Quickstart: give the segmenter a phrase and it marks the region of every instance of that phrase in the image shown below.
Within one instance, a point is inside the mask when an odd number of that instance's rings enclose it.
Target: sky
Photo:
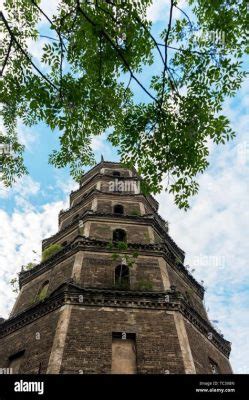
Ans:
[[[159,212],[169,223],[169,233],[176,242],[186,253],[186,265],[199,282],[203,281],[206,289],[205,303],[210,319],[214,325],[232,344],[231,363],[235,373],[249,373],[249,271],[247,259],[248,253],[249,221],[248,201],[249,183],[249,142],[248,138],[249,116],[249,83],[247,79],[235,98],[226,100],[222,112],[229,117],[232,127],[236,133],[236,138],[227,144],[219,146],[210,144],[210,166],[198,180],[200,187],[199,193],[191,200],[191,208],[186,212],[180,210],[175,206],[173,197],[163,192],[156,197],[160,204]],[[19,122],[18,127],[19,140],[25,145],[25,162],[30,174],[22,178],[9,190],[0,185],[0,317],[7,318],[16,297],[9,282],[20,270],[21,266],[31,261],[39,261],[42,239],[54,234],[58,228],[58,212],[68,207],[69,193],[79,186],[70,178],[67,168],[59,170],[47,163],[48,156],[58,145],[58,131],[51,132],[43,123],[28,129]],[[105,160],[113,161],[118,159],[117,150],[111,147],[106,140],[106,133],[93,140],[93,147],[98,163],[102,153]],[[149,16],[153,22],[153,30],[160,30],[167,19],[167,0],[156,0],[149,11]],[[52,13],[55,7],[55,0],[42,0],[43,6]],[[31,44],[38,58],[40,53],[40,48]]]

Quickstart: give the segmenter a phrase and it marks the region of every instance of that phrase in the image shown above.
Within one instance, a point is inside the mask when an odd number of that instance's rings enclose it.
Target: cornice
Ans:
[[[112,175],[107,174],[103,174],[99,172],[98,172],[90,178],[89,179],[86,183],[86,184],[81,186],[76,190],[71,192],[70,195],[70,205],[75,198],[79,192],[86,188],[86,186],[90,183],[95,180],[97,181],[102,180],[114,180],[116,179],[126,181],[138,181],[142,179],[137,176],[128,177],[116,177]],[[144,195],[144,196],[148,201],[154,210],[158,210],[159,203],[157,201],[151,194],[147,194],[149,195]],[[130,192],[126,192],[126,194],[130,195],[134,193]],[[104,193],[110,193],[108,192],[101,192]]]
[[[153,208],[150,203],[147,197],[145,196],[141,193],[138,194],[134,193],[111,192],[107,192],[101,191],[97,189],[92,189],[92,190],[84,195],[81,201],[73,206],[69,207],[66,209],[61,210],[59,214],[59,224],[61,221],[61,217],[67,215],[73,214],[77,209],[82,207],[86,201],[88,201],[94,196],[105,196],[103,197],[110,196],[118,196],[119,199],[123,197],[139,197],[144,198],[146,202]],[[161,218],[158,213],[159,218],[163,221],[166,222]]]
[[[46,261],[37,265],[30,270],[19,272],[19,284],[20,288],[28,282],[51,268],[55,265],[63,261],[71,256],[75,253],[81,250],[89,250],[93,252],[103,252],[103,251],[112,253],[117,251],[117,248],[110,249],[110,242],[108,241],[92,239],[79,235],[73,241]],[[192,284],[200,298],[203,299],[204,295],[204,289],[187,270],[182,264],[176,264],[174,255],[172,254],[164,243],[156,244],[127,243],[127,250],[122,250],[122,253],[127,253],[136,251],[144,255],[162,256],[175,271],[188,283]]]
[[[70,232],[70,228],[77,227],[80,220],[84,221],[95,218],[104,218],[102,219],[110,218],[113,220],[117,219],[121,220],[136,221],[146,223],[150,225],[153,225],[156,230],[158,230],[165,239],[167,245],[173,248],[171,249],[176,256],[180,258],[183,263],[185,255],[184,251],[177,246],[177,245],[160,222],[159,222],[157,214],[149,214],[137,216],[135,215],[123,215],[111,213],[106,213],[96,212],[92,210],[87,210],[76,219],[78,220],[73,221],[65,227],[49,238],[43,239],[42,244],[42,248],[45,248],[59,238],[64,236],[65,234]]]
[[[48,298],[17,315],[7,320],[0,325],[0,338],[4,337],[45,315],[57,309],[65,304],[69,304],[81,307],[106,307],[117,308],[140,309],[153,310],[178,311],[201,333],[217,348],[228,358],[231,350],[231,344],[227,341],[205,320],[186,302],[183,295],[172,287],[171,290],[163,292],[149,292],[131,291],[90,288],[82,288],[72,283],[67,282],[55,290]]]
[[[94,166],[88,171],[83,175],[82,176],[80,180],[81,185],[84,184],[84,180],[92,173],[99,168],[104,168],[110,166],[116,166],[121,169],[132,170],[135,174],[136,172],[135,168],[130,168],[126,167],[119,162],[104,161],[104,160],[99,163],[98,163]]]
[[[70,202],[75,198],[78,193],[93,181],[95,180],[98,181],[101,179],[102,180],[114,180],[116,179],[124,181],[127,180],[129,181],[134,180],[136,181],[139,180],[137,176],[132,177],[128,176],[130,177],[119,176],[117,177],[110,174],[104,174],[100,172],[96,172],[93,176],[89,178],[86,183],[70,193]]]

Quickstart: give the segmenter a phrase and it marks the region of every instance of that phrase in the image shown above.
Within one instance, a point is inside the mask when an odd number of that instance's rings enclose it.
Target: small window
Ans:
[[[113,171],[113,176],[120,177],[121,175],[119,171]]]
[[[25,352],[25,350],[23,350],[16,353],[14,354],[9,357],[9,363],[8,368],[9,368],[13,371],[10,371],[14,374],[17,374],[19,371],[22,359]]]
[[[117,229],[113,231],[113,241],[118,242],[126,242],[126,232],[122,229]]]
[[[115,269],[115,287],[122,289],[126,289],[126,290],[130,288],[130,280],[129,271],[129,267],[125,265],[118,265]]]
[[[77,220],[79,218],[79,214],[78,214],[73,217],[73,221]]]
[[[212,375],[213,374],[218,374],[220,373],[219,368],[217,363],[211,359],[209,359],[209,363]]]
[[[64,241],[62,244],[63,248],[64,247],[67,245],[67,241]]]
[[[124,207],[122,205],[118,204],[114,206],[114,214],[124,214]]]
[[[45,281],[42,285],[37,295],[37,301],[39,301],[44,300],[47,295],[47,293],[49,285],[49,281]]]

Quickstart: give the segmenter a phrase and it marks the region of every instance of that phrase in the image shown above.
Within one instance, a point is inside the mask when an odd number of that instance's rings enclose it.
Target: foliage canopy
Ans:
[[[158,37],[153,35],[152,23],[147,18],[146,13],[153,0],[60,0],[55,16],[49,17],[38,0],[5,0],[0,16],[0,31],[3,38],[0,50],[0,86],[1,116],[5,129],[0,141],[12,144],[12,154],[2,157],[2,179],[6,185],[11,185],[15,178],[27,172],[23,162],[23,149],[18,140],[16,129],[17,119],[30,126],[43,120],[51,129],[59,128],[60,132],[60,149],[52,152],[49,161],[57,167],[70,166],[71,173],[77,180],[82,173],[82,167],[94,164],[94,157],[91,145],[92,138],[110,128],[109,141],[118,148],[122,162],[129,167],[135,165],[146,183],[144,189],[156,193],[162,189],[162,181],[166,178],[166,189],[174,194],[177,206],[187,209],[189,197],[198,191],[196,176],[208,167],[208,142],[223,143],[234,137],[227,118],[221,114],[223,100],[228,96],[233,96],[240,87],[245,74],[242,69],[242,59],[247,50],[247,0],[188,0],[188,11],[182,10],[177,0],[167,0],[169,13],[165,17],[165,27]],[[30,48],[30,40],[37,41],[41,38],[45,41],[41,60],[37,64]],[[45,33],[39,24],[41,17],[48,23]],[[136,95],[140,90],[145,100],[139,102]],[[150,75],[147,70],[156,71]],[[142,76],[152,76],[145,80]]]

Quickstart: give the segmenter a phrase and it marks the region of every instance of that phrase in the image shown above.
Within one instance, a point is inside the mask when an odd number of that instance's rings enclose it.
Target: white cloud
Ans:
[[[116,150],[112,145],[111,143],[107,141],[108,135],[109,135],[111,130],[109,128],[107,131],[98,136],[93,136],[91,142],[91,146],[95,155],[97,162],[101,161],[100,160],[101,155],[103,155],[105,160],[109,160],[113,159],[113,155]]]
[[[209,310],[210,318],[220,320],[218,325],[227,339],[232,341],[232,356],[231,361],[235,372],[248,373],[249,345],[248,337],[249,327],[249,318],[248,307],[249,299],[248,239],[249,234],[248,221],[248,187],[249,147],[245,147],[242,161],[238,146],[244,143],[248,144],[248,134],[249,118],[247,111],[249,102],[248,83],[243,86],[236,100],[231,99],[226,102],[224,109],[238,135],[235,141],[223,147],[210,146],[211,154],[211,165],[207,172],[199,178],[200,192],[192,201],[192,209],[185,213],[174,206],[172,197],[162,194],[158,196],[162,216],[170,221],[170,234],[186,252],[186,264],[194,265],[195,270],[194,275],[199,281],[203,279],[208,288],[205,301]],[[11,277],[19,271],[21,265],[33,260],[34,255],[32,249],[40,253],[42,239],[56,233],[59,210],[67,207],[66,202],[57,202],[46,204],[37,212],[30,198],[39,194],[40,185],[29,177],[25,177],[11,189],[0,187],[0,198],[6,198],[12,194],[16,207],[11,216],[1,209],[0,214],[0,316],[7,317],[14,300],[14,296],[8,283]],[[168,21],[168,0],[155,0],[147,15],[153,21]],[[110,146],[106,144],[106,135],[104,134],[92,140],[94,151],[103,153],[106,159],[111,152]],[[56,186],[66,194],[72,189],[72,182],[65,182],[58,178]],[[50,16],[55,12],[57,1],[42,1],[42,7],[49,11]],[[33,137],[23,130],[20,134],[26,145],[32,143]],[[36,49],[36,57],[40,57],[40,49]]]
[[[40,7],[46,14],[50,19],[54,16],[53,15],[57,13],[57,8],[60,3],[60,0],[41,0]],[[47,19],[42,15],[41,18],[41,23],[48,23]]]
[[[148,8],[147,13],[147,18],[153,22],[155,22],[164,21],[166,25],[168,23],[169,13],[169,1],[167,0],[153,0],[153,1],[152,5]],[[181,11],[180,12],[177,8],[173,8],[173,19],[175,18],[179,18]],[[184,0],[179,0],[177,6],[182,9],[186,6],[186,1]]]
[[[37,141],[39,136],[37,132],[34,127],[31,128],[24,125],[19,117],[17,120],[17,127],[16,129],[18,142],[22,145],[25,146],[25,150],[32,151],[32,147]],[[0,123],[0,130],[1,134],[6,135],[6,130],[3,123],[3,121],[1,118]]]
[[[10,310],[13,304],[15,296],[9,283],[10,279],[16,276],[17,272],[19,272],[22,265],[32,262],[36,257],[33,250],[40,254],[41,252],[41,243],[42,239],[55,233],[57,229],[58,217],[59,210],[64,206],[63,201],[44,205],[41,212],[37,212],[31,207],[23,211],[15,211],[11,216],[1,209],[0,214],[1,227],[0,234],[0,263],[1,267],[0,274],[0,316],[7,317]],[[39,255],[37,260],[39,262]]]
[[[0,198],[10,198],[12,197],[15,202],[21,199],[25,201],[27,201],[29,197],[35,195],[39,192],[40,186],[40,184],[32,179],[29,175],[25,176],[24,176],[15,182],[12,187],[5,187],[1,181],[0,184]],[[31,203],[28,205],[31,206]]]
[[[65,180],[66,179],[62,177],[58,174],[55,185],[63,194],[64,197],[65,195],[66,201],[69,201],[69,196],[71,191],[77,190],[79,188],[79,184],[73,180],[72,176]],[[57,174],[57,171],[54,173]]]
[[[192,208],[186,213],[178,209],[173,203],[173,198],[163,193],[158,196],[160,204],[160,211],[164,218],[170,221],[170,233],[176,241],[186,252],[186,264],[192,265],[195,270],[194,275],[199,281],[204,280],[204,284],[208,287],[205,301],[210,310],[211,319],[219,319],[219,326],[225,337],[232,342],[232,351],[231,360],[234,371],[242,373],[249,372],[249,344],[247,337],[249,330],[249,313],[248,309],[249,297],[249,271],[247,263],[248,255],[249,217],[248,205],[249,179],[248,169],[249,165],[249,145],[245,150],[244,157],[242,161],[238,152],[239,143],[249,143],[247,138],[249,122],[249,116],[246,112],[248,99],[248,82],[246,82],[236,99],[227,101],[224,108],[225,113],[230,117],[233,128],[237,134],[237,138],[225,146],[211,146],[210,166],[206,173],[199,178],[200,188],[199,194],[192,201]]]
[[[44,38],[39,38],[36,40],[28,39],[27,42],[28,50],[32,57],[37,64],[38,61],[38,67],[41,67],[40,61],[43,54],[43,48],[46,43],[48,43],[48,40]]]
[[[7,318],[12,307],[16,296],[13,292],[9,282],[20,271],[21,266],[33,261],[39,262],[41,251],[41,243],[43,239],[52,235],[58,231],[58,215],[60,210],[68,207],[68,197],[71,190],[76,188],[76,185],[71,178],[63,180],[58,171],[58,175],[55,185],[51,188],[47,187],[47,193],[57,187],[62,193],[64,200],[42,205],[39,210],[35,203],[37,197],[44,197],[44,193],[41,191],[39,182],[34,181],[30,176],[25,176],[15,183],[12,188],[0,187],[0,199],[5,200],[7,199],[14,204],[14,210],[10,215],[4,210],[0,208],[0,263],[1,267],[0,272],[0,317]],[[36,255],[33,250],[37,253]]]
[[[168,12],[169,8],[169,5],[167,0],[154,0],[152,4],[148,9],[147,14],[148,19],[154,22],[165,20],[167,19]]]
[[[17,124],[17,132],[18,140],[20,144],[25,146],[25,150],[32,152],[32,146],[37,142],[38,138],[38,134],[35,129],[35,127],[30,128],[21,123],[20,119]]]

